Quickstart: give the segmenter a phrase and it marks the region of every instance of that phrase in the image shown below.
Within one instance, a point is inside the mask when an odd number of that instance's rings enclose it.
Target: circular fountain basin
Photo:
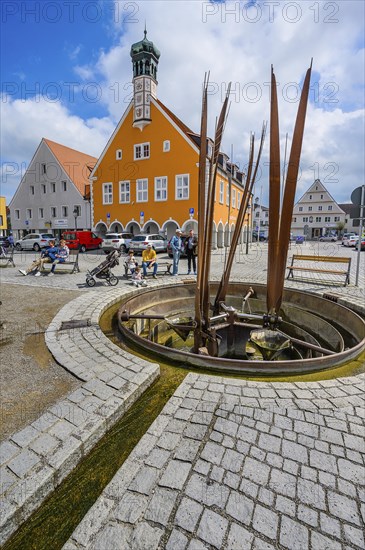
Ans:
[[[156,289],[146,289],[124,300],[118,311],[118,321],[119,329],[125,340],[131,342],[147,352],[178,363],[182,366],[203,368],[209,370],[247,374],[278,376],[313,372],[338,367],[358,357],[365,348],[365,322],[360,316],[348,308],[317,295],[290,289],[284,289],[281,313],[283,321],[278,328],[292,337],[326,349],[333,353],[327,355],[303,348],[288,355],[287,346],[277,360],[271,361],[252,353],[252,345],[256,344],[250,340],[250,333],[259,327],[258,320],[235,324],[231,337],[237,349],[242,347],[242,352],[228,357],[221,353],[216,357],[191,353],[192,338],[186,342],[172,330],[169,319],[194,319],[195,282],[164,286]],[[266,285],[231,282],[229,286],[225,304],[243,312],[263,315],[266,310]],[[123,320],[124,312],[133,315],[159,316],[155,319],[137,319]],[[243,306],[243,299],[250,285],[256,293]],[[227,339],[223,331],[220,346],[224,352],[227,346]],[[212,302],[216,292],[218,283],[210,283]],[[244,353],[246,346],[249,353]]]

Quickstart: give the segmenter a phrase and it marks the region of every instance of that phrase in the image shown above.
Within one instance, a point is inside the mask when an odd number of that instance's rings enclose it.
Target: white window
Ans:
[[[63,192],[66,192],[67,190],[67,181],[61,181],[61,188]]]
[[[18,209],[14,210],[14,213],[15,219],[19,220],[20,218],[20,211],[21,210]]]
[[[39,219],[43,219],[44,217],[44,208],[39,208],[38,213],[38,215]]]
[[[55,182],[51,182],[50,184],[51,192],[54,193],[56,192],[56,184]]]
[[[220,204],[223,204],[224,200],[224,183],[221,179],[220,181],[220,187],[219,200]]]
[[[292,220],[293,223],[296,223],[296,217],[293,217]]]
[[[42,175],[46,174],[46,164],[41,164],[41,173]]]
[[[165,140],[163,143],[163,152],[169,152],[170,150],[170,142],[169,140]]]
[[[121,149],[117,149],[116,152],[116,160],[121,160],[122,158],[122,151]]]
[[[299,208],[299,212],[302,212],[303,211],[303,207],[301,205]]]
[[[176,176],[175,185],[175,199],[178,200],[184,200],[189,199],[189,174],[184,174],[182,175],[178,175]]]
[[[134,160],[137,160],[146,159],[150,157],[150,143],[144,143],[140,144],[134,145]]]
[[[255,215],[256,218],[260,218],[260,211],[257,211]]]
[[[230,202],[230,188],[229,184],[227,184],[226,193],[226,205],[229,206]]]
[[[331,217],[330,216],[326,216],[328,217],[325,217],[325,222],[327,222],[327,223],[331,221]]]
[[[308,209],[308,211],[312,211],[312,206],[309,206]]]
[[[156,177],[155,180],[155,201],[166,201],[167,199],[167,177]]]
[[[308,217],[303,217],[303,222],[305,222],[303,223],[308,222]]]
[[[311,200],[312,199],[312,195],[309,195],[309,199]]]
[[[136,180],[137,190],[137,202],[147,202],[148,200],[148,179],[146,178],[144,179],[138,179]]]
[[[328,211],[332,211],[333,208],[332,205],[329,205],[328,207]]]
[[[318,211],[322,211],[322,206],[318,206]]]
[[[57,208],[55,207],[51,207],[51,216],[52,218],[56,218],[57,216]]]
[[[340,217],[339,216],[335,216],[334,219],[335,223],[336,222],[340,221]]]
[[[28,220],[32,219],[32,209],[27,209],[27,218]]]
[[[103,186],[103,204],[112,204],[113,202],[113,184],[111,183],[104,183]]]
[[[46,185],[44,184],[42,184],[41,187],[42,194],[46,194]]]
[[[237,207],[239,210],[241,203],[241,194],[239,191],[237,194]]]
[[[68,217],[68,206],[63,206],[61,207],[62,211],[62,217],[64,218]]]
[[[119,184],[119,202],[122,203],[130,203],[130,181],[120,181]]]
[[[235,208],[236,208],[236,189],[232,189],[232,207]]]
[[[321,193],[320,198],[323,199],[323,194],[322,195]]]
[[[317,223],[321,222],[321,217],[316,217],[316,221]]]
[[[32,184],[30,187],[30,194],[33,195],[35,194],[35,188]]]

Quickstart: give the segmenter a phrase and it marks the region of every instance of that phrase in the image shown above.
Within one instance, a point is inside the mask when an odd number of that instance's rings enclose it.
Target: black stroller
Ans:
[[[118,277],[113,274],[111,269],[120,264],[119,263],[119,258],[122,253],[118,250],[113,250],[108,254],[106,258],[101,264],[90,271],[87,271],[86,284],[90,287],[94,287],[96,283],[96,278],[105,280],[109,285],[114,286],[118,285]]]

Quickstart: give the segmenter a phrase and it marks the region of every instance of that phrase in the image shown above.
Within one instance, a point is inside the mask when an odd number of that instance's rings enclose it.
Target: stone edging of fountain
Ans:
[[[51,407],[36,420],[0,444],[1,476],[1,502],[0,543],[2,545],[90,451],[101,438],[124,414],[159,375],[160,370],[157,364],[146,361],[116,347],[100,330],[99,321],[104,311],[124,297],[138,290],[126,287],[97,294],[90,292],[75,299],[61,309],[47,329],[45,337],[46,343],[55,360],[83,382],[81,386]],[[60,330],[62,322],[89,320],[89,326]]]

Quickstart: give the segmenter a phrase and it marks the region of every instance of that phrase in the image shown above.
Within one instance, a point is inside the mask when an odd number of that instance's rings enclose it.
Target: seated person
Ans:
[[[31,265],[25,270],[18,269],[20,273],[25,276],[34,271],[35,271],[35,276],[40,276],[43,268],[44,263],[49,263],[53,262],[56,258],[56,254],[59,248],[55,247],[55,241],[50,239],[48,247],[42,250],[41,255],[39,259],[33,261]]]
[[[136,268],[138,265],[138,263],[134,255],[134,254],[133,250],[129,250],[128,255],[128,257],[125,262],[125,265],[128,271],[129,269],[133,276],[133,272],[134,273]]]
[[[147,275],[147,269],[152,269],[153,267],[153,278],[157,279],[157,274],[158,264],[156,261],[157,256],[155,250],[153,250],[151,243],[147,244],[147,248],[142,252],[142,260],[143,276],[146,277]]]
[[[137,266],[134,270],[132,275],[132,279],[133,285],[138,287],[141,286],[147,286],[147,284],[145,280],[143,280],[141,269]]]
[[[58,263],[65,263],[69,258],[69,249],[66,244],[66,240],[62,239],[61,238],[54,261],[52,262],[52,266],[51,271],[48,276],[53,276],[55,270]]]

